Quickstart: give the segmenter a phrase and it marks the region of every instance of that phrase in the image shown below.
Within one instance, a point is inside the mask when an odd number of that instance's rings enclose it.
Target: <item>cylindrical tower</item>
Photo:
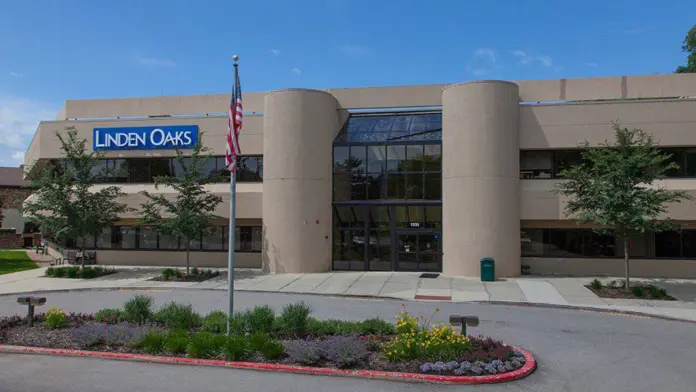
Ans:
[[[284,89],[270,92],[265,97],[264,107],[263,138],[264,163],[262,207],[264,236],[262,262],[264,271],[272,273],[303,273],[329,271],[331,264],[332,142],[339,126],[338,121],[337,102],[332,95],[324,91],[301,89]]]
[[[442,94],[443,114],[443,270],[445,275],[480,276],[480,258],[493,257],[496,263],[496,277],[518,276],[521,272],[520,241],[519,160],[519,90],[516,84],[503,81],[477,81],[447,86]]]

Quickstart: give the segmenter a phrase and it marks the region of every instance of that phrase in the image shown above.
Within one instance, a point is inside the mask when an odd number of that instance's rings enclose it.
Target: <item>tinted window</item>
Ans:
[[[134,159],[130,161],[129,174],[131,184],[132,183],[149,183],[151,179],[150,174],[150,160],[146,159]]]

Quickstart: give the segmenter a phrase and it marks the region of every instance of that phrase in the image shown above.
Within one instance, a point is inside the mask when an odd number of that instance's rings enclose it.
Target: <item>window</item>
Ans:
[[[235,232],[236,236],[235,241],[235,252],[262,252],[262,228],[259,226],[238,226]]]
[[[150,171],[150,159],[131,159],[129,167],[129,182],[134,183],[147,183],[151,182]]]
[[[138,249],[158,249],[158,237],[157,233],[154,229],[147,227],[141,227],[138,231]]]
[[[136,249],[136,228],[134,227],[120,226],[112,227],[111,238],[112,247],[116,249]]]
[[[155,177],[162,176],[171,176],[173,173],[172,160],[167,158],[161,158],[157,159],[152,159],[150,167],[151,171],[151,181],[154,183]]]
[[[179,247],[179,242],[176,236],[167,235],[163,234],[158,234],[159,245],[159,249],[164,250],[177,250]]]
[[[567,151],[558,151],[554,152],[553,156],[554,160],[553,172],[555,177],[561,177],[560,173],[564,170],[568,169],[582,162],[582,150],[569,150]]]
[[[214,227],[208,235],[203,236],[203,240],[202,247],[205,250],[223,250],[223,244],[222,227]]]
[[[613,257],[617,256],[616,247],[616,242],[614,236],[608,235],[600,235],[588,229],[522,229],[521,234],[521,251],[523,256],[573,257],[590,257],[594,258]]]
[[[675,231],[663,231],[655,234],[655,253],[656,257],[681,257],[681,242],[680,233]]]
[[[262,181],[262,157],[252,156],[254,157],[248,156],[250,157],[240,157],[238,161],[237,168],[237,179],[241,182],[258,182]]]
[[[550,151],[520,151],[520,178],[525,179],[552,178],[553,157],[553,153]]]

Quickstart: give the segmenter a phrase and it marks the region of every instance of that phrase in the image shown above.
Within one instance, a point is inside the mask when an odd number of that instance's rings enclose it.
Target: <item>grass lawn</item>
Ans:
[[[25,251],[14,251],[0,250],[0,275],[38,268],[40,267],[28,257]]]

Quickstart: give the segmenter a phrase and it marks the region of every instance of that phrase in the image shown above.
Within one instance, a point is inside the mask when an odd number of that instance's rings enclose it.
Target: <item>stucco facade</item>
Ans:
[[[687,166],[683,175],[667,179],[656,185],[696,194],[696,179],[691,179],[692,148],[696,149],[696,74],[517,81],[478,81],[460,84],[329,89],[323,90],[288,89],[244,94],[244,128],[239,140],[243,156],[263,156],[263,181],[237,183],[237,225],[254,227],[252,243],[262,236],[262,244],[250,252],[239,250],[238,257],[246,267],[261,267],[272,273],[323,272],[346,265],[351,269],[372,269],[372,262],[384,269],[399,269],[400,257],[426,250],[440,255],[437,269],[448,275],[479,276],[479,258],[494,257],[499,277],[520,275],[522,265],[528,265],[532,273],[611,274],[620,272],[621,260],[608,255],[621,250],[610,239],[594,237],[564,215],[565,200],[553,192],[556,170],[584,139],[594,144],[612,138],[611,122],[619,119],[624,126],[643,128],[666,148],[679,149]],[[389,178],[400,179],[389,157],[384,157],[385,194],[375,199],[358,200],[340,201],[336,198],[337,142],[347,127],[362,135],[357,119],[361,116],[397,116],[410,113],[441,116],[441,139],[424,141],[426,153],[432,145],[441,146],[441,164],[435,172],[441,173],[441,192],[431,198],[408,191],[410,178],[417,175],[428,186],[429,171],[405,172],[406,197],[396,200],[391,195]],[[35,177],[49,161],[62,158],[55,133],[72,126],[92,145],[93,128],[197,125],[213,155],[224,156],[229,94],[190,96],[83,100],[68,100],[58,118],[41,122],[24,158],[29,178]],[[636,240],[633,250],[637,258],[632,270],[638,276],[696,277],[696,256],[692,256],[690,235],[679,234],[679,252],[665,248],[671,240],[664,236]],[[147,239],[139,239],[121,249],[101,249],[98,261],[113,264],[182,264],[179,251],[162,249],[164,241],[155,239],[156,249],[141,249]],[[381,225],[371,212],[364,212],[371,221],[361,221],[358,213],[383,207],[388,220],[416,204],[421,211],[442,210],[436,223],[407,222],[411,227],[392,223]],[[175,150],[140,150],[105,151],[105,157],[116,160],[163,159],[175,156]],[[668,215],[689,230],[696,227],[696,200],[670,206]],[[137,209],[142,201],[141,190],[156,192],[152,183],[123,182],[124,202]],[[225,266],[225,252],[215,244],[196,253],[194,263],[203,266]],[[223,228],[230,201],[226,183],[208,185],[209,189],[224,198],[218,209]],[[367,148],[367,165],[356,163],[368,172],[372,170],[369,162],[375,143],[366,137],[359,148]],[[343,225],[337,205],[351,212],[354,222]],[[123,225],[134,224],[138,211],[123,217]],[[401,243],[410,240],[410,229],[419,236],[411,247]],[[340,144],[347,151],[352,151],[350,134]],[[394,137],[407,151],[415,143]],[[390,154],[391,141],[378,149]],[[348,246],[343,254],[336,249]]]

